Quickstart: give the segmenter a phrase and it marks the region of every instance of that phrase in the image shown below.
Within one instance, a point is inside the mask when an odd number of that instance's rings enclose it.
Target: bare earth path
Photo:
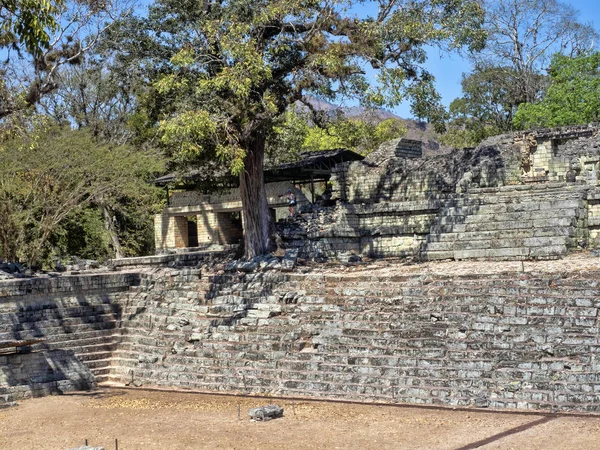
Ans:
[[[81,446],[87,438],[90,445],[103,446],[108,450],[114,449],[118,438],[119,450],[152,449],[437,449],[466,450],[475,448],[528,450],[533,449],[600,449],[600,417],[535,415],[470,411],[459,411],[423,408],[296,401],[294,416],[290,399],[276,402],[285,408],[285,418],[263,423],[250,422],[246,412],[249,408],[270,403],[267,399],[137,390],[108,389],[92,393],[79,393],[22,401],[19,406],[0,411],[0,449],[22,450],[41,449],[57,450]],[[242,420],[237,420],[238,404],[241,404]]]

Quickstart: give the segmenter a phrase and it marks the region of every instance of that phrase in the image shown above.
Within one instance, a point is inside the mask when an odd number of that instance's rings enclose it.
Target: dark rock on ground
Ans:
[[[248,414],[252,420],[259,421],[266,421],[277,418],[282,417],[284,412],[283,408],[277,405],[268,405],[260,407],[251,409],[248,412]]]

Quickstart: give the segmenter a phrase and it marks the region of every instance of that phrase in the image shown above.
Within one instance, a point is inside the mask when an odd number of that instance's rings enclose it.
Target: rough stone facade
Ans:
[[[138,284],[139,274],[114,274],[61,277],[54,279],[22,279],[0,282],[0,342],[11,342],[17,340],[43,339],[42,343],[31,346],[32,352],[0,354],[0,405],[24,398],[79,389],[89,389],[94,387],[102,374],[107,372],[110,365],[110,357],[115,347],[115,334],[121,317],[122,297],[133,285]]]
[[[447,259],[535,259],[559,258],[576,249],[600,247],[600,191],[598,184],[600,153],[600,139],[596,126],[537,131],[492,137],[475,149],[456,150],[448,154],[418,158],[397,157],[398,140],[387,143],[363,161],[341,164],[336,167],[332,179],[334,198],[339,199],[335,211],[330,212],[337,220],[316,229],[309,224],[283,233],[288,245],[300,248],[302,256],[312,258],[336,256],[341,252],[350,252],[370,256],[409,256],[424,260]]]
[[[600,272],[588,270],[538,272],[467,270],[462,273],[424,273],[415,265],[414,270],[307,273],[270,271],[246,274],[203,274],[196,268],[165,269],[137,274],[68,277],[58,280],[16,281],[2,285],[0,324],[3,339],[45,338],[45,343],[34,346],[34,353],[0,360],[0,396],[6,401],[44,393],[94,385],[69,354],[84,363],[99,383],[171,387],[219,392],[298,396],[439,405],[597,412],[600,404],[598,309],[600,305]]]

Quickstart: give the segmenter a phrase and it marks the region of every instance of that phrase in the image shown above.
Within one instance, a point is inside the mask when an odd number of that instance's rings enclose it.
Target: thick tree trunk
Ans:
[[[101,204],[103,214],[105,221],[105,226],[110,236],[112,245],[115,252],[115,258],[123,258],[124,254],[119,240],[118,235],[116,230],[109,210],[107,206],[103,204]]]
[[[272,238],[272,227],[264,182],[264,175],[263,171],[265,147],[265,138],[257,135],[246,147],[247,154],[244,160],[244,168],[240,175],[240,191],[242,203],[242,209],[244,230],[245,256],[249,259],[255,256],[267,253],[274,249],[274,242]]]

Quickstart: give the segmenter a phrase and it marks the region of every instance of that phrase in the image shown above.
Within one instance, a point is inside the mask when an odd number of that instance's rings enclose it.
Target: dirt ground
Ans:
[[[119,450],[150,449],[437,449],[467,450],[476,448],[528,450],[533,449],[600,449],[600,417],[539,415],[422,408],[299,401],[281,400],[139,390],[105,389],[92,393],[77,393],[21,401],[18,406],[0,411],[0,449],[20,450],[45,449],[59,450],[82,446],[87,438],[90,446],[103,446],[107,450],[115,449],[116,438]],[[247,409],[272,402],[285,408],[285,417],[267,422],[250,422]],[[241,410],[241,420],[238,420],[238,404]]]

